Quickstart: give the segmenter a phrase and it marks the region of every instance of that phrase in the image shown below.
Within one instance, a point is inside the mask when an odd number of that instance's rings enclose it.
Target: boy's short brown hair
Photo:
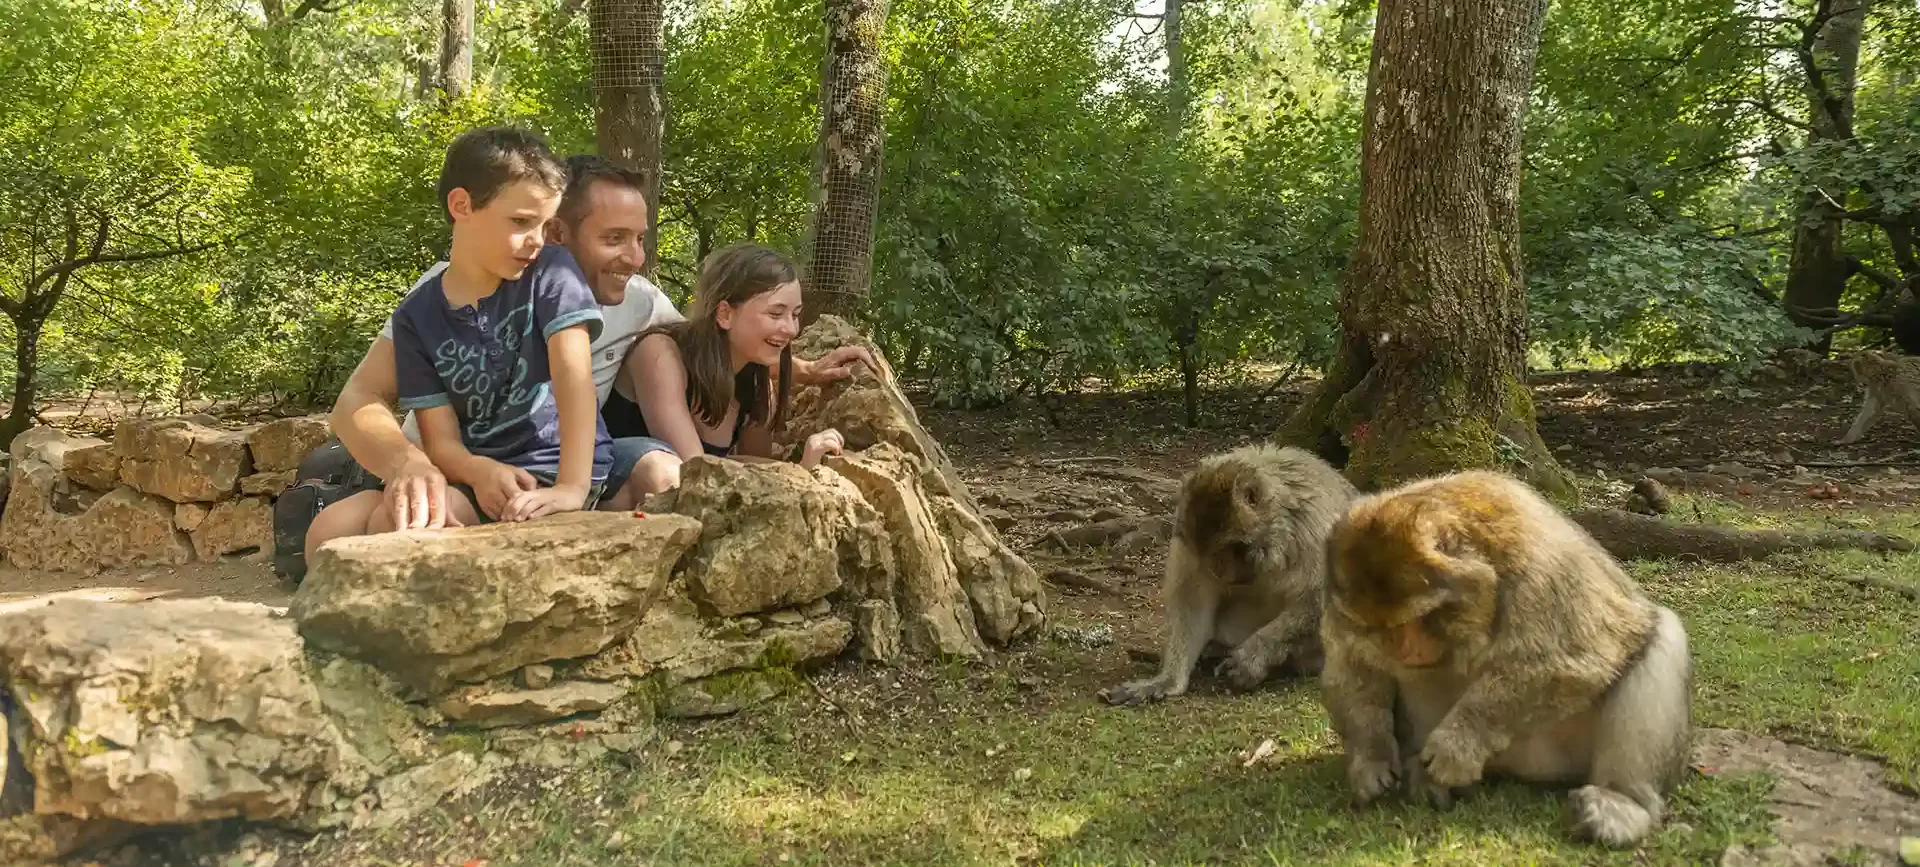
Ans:
[[[516,127],[495,126],[477,128],[461,134],[447,148],[438,182],[439,202],[446,209],[448,197],[456,187],[467,190],[475,209],[483,208],[508,184],[523,180],[534,180],[556,193],[563,192],[567,182],[567,172],[541,135]]]

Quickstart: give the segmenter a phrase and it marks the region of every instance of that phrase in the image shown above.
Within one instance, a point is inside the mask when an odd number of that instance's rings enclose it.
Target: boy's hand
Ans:
[[[531,491],[523,491],[515,495],[505,508],[500,520],[512,522],[531,520],[548,514],[581,510],[584,506],[587,492],[584,487],[560,485]]]
[[[528,471],[488,458],[478,458],[476,465],[479,469],[468,482],[478,501],[477,506],[486,514],[495,520],[504,520],[505,511],[515,498],[538,487],[538,482]]]
[[[796,383],[818,385],[850,377],[858,364],[864,364],[868,369],[877,373],[879,368],[868,349],[860,345],[854,344],[837,348],[815,360],[803,364],[801,359],[795,359],[793,378]]]
[[[811,468],[817,465],[826,454],[840,454],[844,445],[842,435],[835,429],[829,428],[811,436],[806,440],[804,453],[800,461],[801,466]]]
[[[409,457],[385,484],[384,500],[396,529],[436,528],[460,525],[447,506],[447,487],[445,475],[423,454],[416,454]]]

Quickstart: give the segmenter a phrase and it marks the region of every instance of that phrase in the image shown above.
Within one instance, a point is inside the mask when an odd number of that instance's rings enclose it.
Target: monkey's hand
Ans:
[[[1143,704],[1179,695],[1185,690],[1175,688],[1171,678],[1156,677],[1148,679],[1123,683],[1100,691],[1099,696],[1110,704],[1123,706]]]
[[[1453,803],[1453,790],[1432,783],[1427,777],[1425,769],[1421,762],[1413,761],[1408,763],[1405,769],[1404,790],[1408,799],[1415,803],[1421,803],[1438,810],[1444,811],[1450,809]]]
[[[1445,789],[1457,788],[1474,783],[1481,778],[1485,764],[1493,752],[1482,738],[1457,726],[1444,724],[1432,732],[1419,755],[1428,784]]]
[[[1226,679],[1234,689],[1243,691],[1252,690],[1265,681],[1269,673],[1278,661],[1265,658],[1265,654],[1249,652],[1250,642],[1238,647],[1217,665],[1214,675]]]
[[[1391,791],[1399,781],[1401,774],[1398,759],[1390,755],[1378,758],[1357,754],[1350,759],[1348,771],[1349,783],[1356,801],[1364,805]]]

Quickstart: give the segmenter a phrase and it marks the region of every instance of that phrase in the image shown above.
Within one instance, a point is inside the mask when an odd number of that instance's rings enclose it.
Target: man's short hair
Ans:
[[[458,136],[447,148],[438,184],[441,207],[446,208],[448,196],[456,187],[468,191],[475,209],[486,207],[508,184],[531,179],[556,192],[562,191],[567,185],[566,169],[550,149],[545,139],[536,133],[515,127],[496,126],[473,129]]]
[[[600,156],[591,154],[577,154],[566,159],[567,183],[557,215],[569,227],[577,228],[589,213],[590,198],[589,193],[596,182],[605,181],[628,187],[642,193],[643,201],[645,192],[644,177],[640,172],[624,168]]]

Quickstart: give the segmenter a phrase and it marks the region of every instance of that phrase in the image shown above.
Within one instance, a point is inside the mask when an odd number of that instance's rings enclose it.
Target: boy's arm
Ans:
[[[552,386],[557,410],[561,453],[556,475],[556,487],[578,493],[583,500],[590,486],[595,446],[598,433],[597,418],[598,414],[597,393],[592,377],[589,329],[583,322],[558,329],[547,338]]]
[[[554,512],[583,509],[590,486],[599,430],[598,391],[592,379],[591,343],[603,329],[603,315],[583,274],[566,248],[556,247],[542,253],[532,283],[533,318],[547,351],[548,377],[556,408],[560,454],[553,488],[514,496],[502,517],[508,521],[526,520]]]
[[[398,399],[394,343],[385,333],[377,337],[344,385],[329,416],[330,428],[358,463],[385,482],[383,498],[395,528],[438,528],[446,525],[446,477],[423,450],[408,439],[390,408]]]

